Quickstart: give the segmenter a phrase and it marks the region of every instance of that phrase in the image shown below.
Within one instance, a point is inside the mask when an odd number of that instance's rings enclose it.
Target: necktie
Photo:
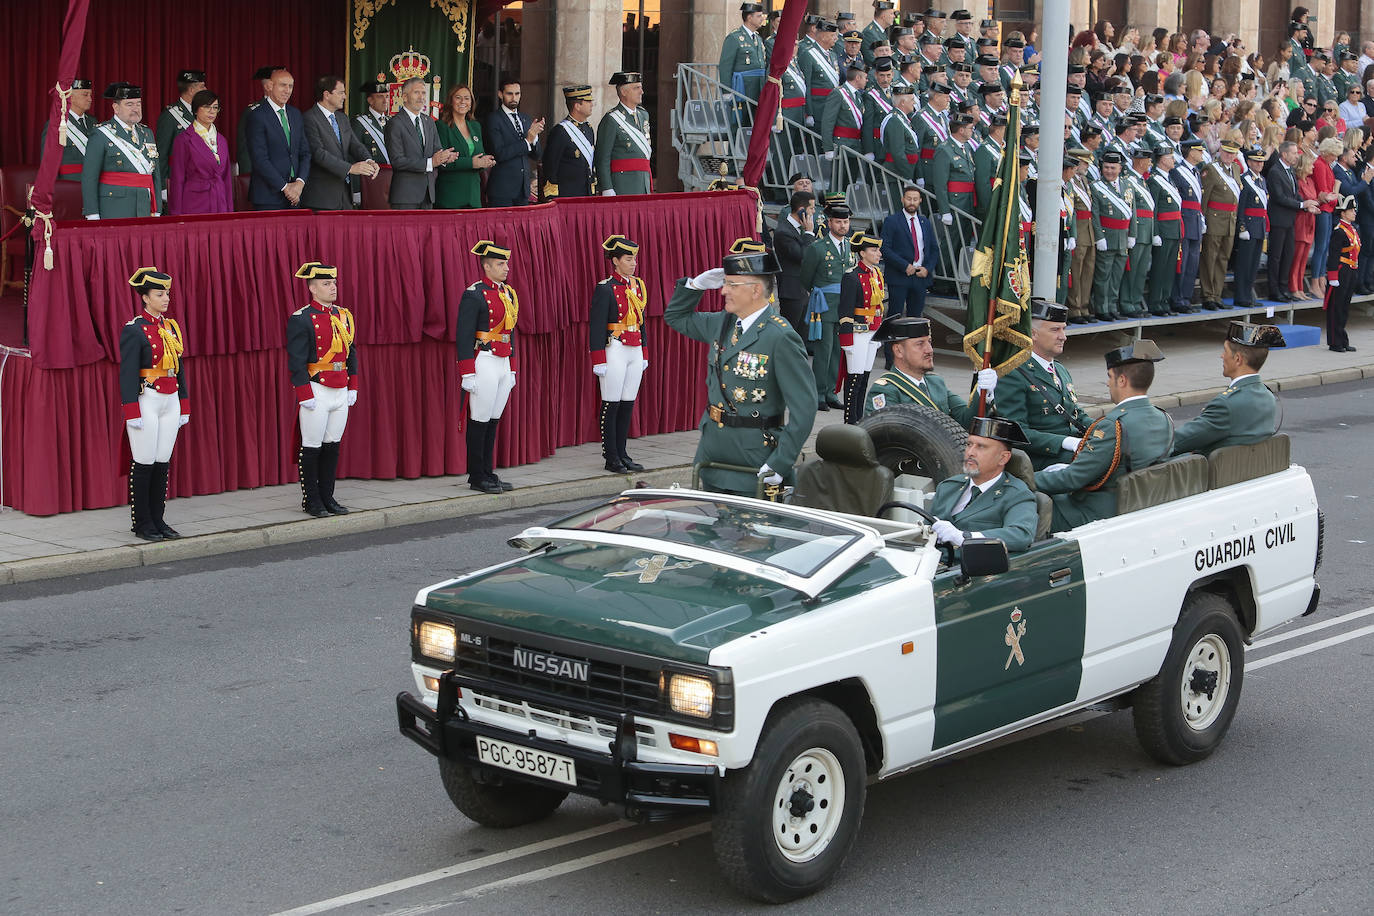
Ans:
[[[337,119],[336,113],[330,113],[330,122],[336,137],[336,142],[337,140],[342,148],[341,134]]]
[[[735,328],[730,340],[731,345],[737,344],[744,329],[742,320],[737,319],[735,323]]]
[[[518,135],[525,136],[521,126],[518,114],[517,112],[511,112],[510,117],[514,127]]]
[[[951,515],[956,515],[964,510],[972,500],[977,490],[971,480],[968,486],[961,495],[960,499],[956,502]]]
[[[1062,388],[1061,384],[1056,371],[1054,363],[1050,362],[1048,369],[1052,379],[1057,389]]]
[[[921,255],[921,249],[918,237],[918,233],[916,221],[916,215],[911,215],[909,224],[912,237],[914,255],[912,263],[920,267]]]
[[[284,108],[277,111],[288,145],[290,144],[290,130],[286,114]]]
[[[423,150],[425,143],[425,137],[420,118],[421,117],[417,116],[414,119],[414,123],[421,148]]]

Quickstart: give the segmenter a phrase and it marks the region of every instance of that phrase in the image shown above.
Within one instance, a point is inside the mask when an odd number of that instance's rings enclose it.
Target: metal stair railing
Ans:
[[[677,86],[671,126],[671,142],[679,154],[679,178],[689,190],[704,190],[716,179],[738,180],[743,172],[757,112],[757,102],[734,93],[718,80],[718,65],[709,63],[680,63],[676,75]],[[765,200],[784,205],[790,192],[787,176],[800,171],[811,176],[819,200],[827,193],[844,192],[857,223],[876,230],[887,215],[901,210],[902,188],[911,182],[890,169],[850,149],[836,147],[834,157],[826,161],[820,134],[803,124],[776,118],[760,190]],[[954,223],[946,227],[939,219],[935,196],[929,189],[921,189],[923,214],[930,218],[943,254],[932,275],[950,287],[962,313],[966,307],[971,249],[981,231],[981,221],[961,208],[951,207]],[[927,308],[928,317],[962,334],[964,328],[962,316],[952,317],[933,301]]]

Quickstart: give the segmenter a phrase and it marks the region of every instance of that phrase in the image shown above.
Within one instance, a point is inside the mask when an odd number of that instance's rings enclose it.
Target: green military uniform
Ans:
[[[1153,193],[1146,187],[1145,179],[1133,169],[1123,170],[1122,181],[1132,187],[1135,219],[1133,236],[1136,240],[1136,245],[1128,254],[1128,268],[1123,278],[1121,290],[1121,312],[1127,316],[1138,317],[1148,312],[1145,303],[1146,285],[1150,272],[1154,252],[1153,241],[1156,231]],[[1134,152],[1131,156],[1137,156],[1140,152]]]
[[[385,144],[385,127],[389,118],[384,114],[379,114],[366,104],[365,98],[362,112],[351,118],[354,134],[369,151],[369,157],[379,164],[390,164]],[[365,83],[360,90],[364,97],[379,91],[387,91],[386,83]]]
[[[861,52],[864,62],[871,66],[874,60],[872,47],[875,43],[888,40],[887,31],[874,20],[869,22],[860,34],[862,39]],[[885,8],[892,9],[892,4],[888,3]],[[875,3],[875,14],[879,8]]]
[[[973,153],[965,143],[951,137],[938,145],[935,149],[927,184],[936,197],[938,215],[952,214],[952,208],[958,208],[967,213],[974,213],[975,170]],[[955,225],[967,225],[966,221]]]
[[[832,399],[838,378],[840,353],[838,335],[840,287],[843,277],[854,265],[854,259],[847,239],[837,239],[827,233],[824,237],[811,244],[803,254],[800,276],[802,287],[808,291],[813,304],[808,308],[813,314],[822,298],[827,309],[820,313],[821,333],[820,339],[809,342],[813,358],[814,385],[818,404]],[[830,209],[828,215],[837,218],[849,217],[850,213],[847,207]]]
[[[1071,288],[1072,261],[1073,255],[1068,248],[1069,239],[1074,241],[1076,251],[1078,230],[1074,196],[1071,178],[1064,180],[1061,186],[1060,219],[1056,289],[1056,302],[1066,302]],[[1066,159],[1065,163],[1069,170],[1073,168],[1073,159]]]
[[[979,490],[958,513],[952,511],[973,480],[965,473],[940,481],[930,503],[930,512],[937,517],[953,523],[966,537],[975,535],[1003,541],[1010,553],[1026,551],[1033,541],[1038,522],[1038,512],[1035,495],[1021,480],[1005,472]]]
[[[1135,215],[1134,194],[1130,186],[1119,177],[1116,181],[1108,183],[1105,179],[1094,182],[1091,186],[1093,205],[1093,226],[1095,243],[1106,240],[1105,250],[1097,245],[1091,302],[1094,312],[1098,317],[1109,319],[1117,314],[1129,243],[1134,236]],[[1120,156],[1109,151],[1108,156]]]
[[[651,120],[647,111],[641,106],[631,111],[622,104],[616,104],[600,121],[596,130],[595,165],[598,188],[604,193],[606,189],[614,190],[616,195],[651,193],[651,174],[649,167],[652,157]],[[637,83],[638,74],[617,74],[611,78],[634,76]]]
[[[863,118],[863,101],[853,89],[853,84],[846,82],[828,96],[824,104],[819,132],[823,151],[829,152],[844,148],[860,153],[865,151],[862,138]]]
[[[865,415],[887,407],[906,405],[916,405],[934,409],[951,417],[962,426],[967,426],[975,414],[975,409],[961,396],[949,390],[944,380],[934,373],[926,373],[920,381],[895,368],[886,372],[875,381],[866,402]]]
[[[822,121],[826,100],[835,92],[843,81],[844,74],[839,72],[834,56],[817,42],[812,42],[809,46],[798,51],[797,57],[799,66],[807,82],[808,101],[806,110],[814,125]],[[827,26],[833,29],[833,23]]]
[[[1344,101],[1351,88],[1362,88],[1359,79],[1359,75],[1348,71],[1342,65],[1332,78],[1333,82],[1340,100]]]
[[[1068,316],[1077,323],[1087,323],[1091,314],[1091,293],[1096,263],[1096,254],[1091,190],[1086,177],[1075,174],[1071,181],[1065,183],[1065,188],[1072,191],[1076,232],[1076,242],[1071,261],[1070,269],[1072,280],[1068,295],[1064,301],[1068,308]],[[1083,151],[1079,148],[1080,155],[1073,157],[1079,160]]]
[[[862,129],[863,152],[874,154],[875,158],[881,159],[885,150],[882,135],[882,125],[888,114],[894,111],[891,88],[883,89],[874,85],[868,87],[863,94],[864,125]]]
[[[1223,446],[1258,443],[1275,434],[1276,399],[1256,373],[1235,380],[1221,393],[1207,404],[1199,416],[1182,424],[1176,431],[1173,453],[1197,452],[1206,455]]]
[[[694,463],[715,462],[754,468],[768,466],[790,482],[799,453],[814,425],[816,405],[804,347],[795,332],[771,305],[764,308],[741,333],[734,317],[727,312],[699,313],[694,311],[703,294],[680,279],[663,315],[668,325],[686,336],[710,344],[706,376],[707,410],[700,423],[701,436]],[[754,473],[703,468],[700,477],[705,488],[754,496],[758,479]],[[750,254],[738,256],[772,263],[744,269],[753,271],[777,267],[770,254]],[[726,257],[727,270],[731,270],[732,255]]]
[[[785,120],[799,124],[804,123],[807,113],[808,84],[795,59],[785,70],[782,77],[781,114]]]
[[[767,59],[763,38],[742,24],[726,36],[722,45],[719,64],[719,81],[733,91],[744,95],[757,102],[766,73]]]
[[[168,169],[170,161],[172,145],[177,135],[183,130],[190,129],[195,120],[195,114],[184,100],[178,99],[174,104],[164,108],[160,114],[156,125],[155,134],[159,158],[158,170],[160,178],[165,188],[168,180]]]
[[[920,160],[921,149],[919,141],[906,115],[897,108],[881,122],[880,131],[884,163],[888,169],[902,176],[905,180],[914,181]],[[910,91],[910,87],[901,87],[902,92]]]
[[[1324,73],[1314,73],[1315,93],[1319,108],[1329,101],[1344,101],[1344,97],[1339,91],[1332,78]]]
[[[1170,178],[1169,173],[1156,168],[1146,183],[1155,205],[1155,233],[1161,238],[1161,245],[1154,250],[1147,288],[1147,306],[1150,314],[1160,316],[1170,315],[1172,292],[1183,235],[1182,208],[1182,197]],[[1156,160],[1165,152],[1173,156],[1172,145],[1165,141],[1156,148]]]
[[[97,215],[103,218],[128,218],[149,216],[158,208],[163,184],[157,173],[157,149],[153,131],[141,124],[127,126],[113,118],[96,128],[88,142],[82,173],[83,216]],[[114,183],[122,175],[128,175],[131,182],[148,181],[152,186],[151,197],[147,187]]]
[[[1077,401],[1071,374],[1062,364],[1052,361],[1053,374],[1032,356],[1019,367],[1000,379],[996,391],[996,405],[998,416],[1017,421],[1029,441],[1026,450],[1037,470],[1053,464],[1068,461],[1072,455],[1062,447],[1064,438],[1080,438],[1091,421]]]
[[[1203,168],[1202,175],[1203,200],[1202,205],[1206,226],[1200,259],[1200,276],[1204,309],[1216,310],[1221,308],[1224,281],[1236,234],[1237,212],[1240,195],[1240,166],[1234,161],[1228,166],[1219,159]],[[1236,148],[1223,145],[1222,149],[1232,153],[1239,152]]]
[[[997,177],[1004,149],[1003,144],[990,137],[984,140],[974,152],[974,170],[975,200],[974,213],[981,220],[986,219],[989,203],[991,199],[993,183]]]
[[[74,116],[68,112],[67,119],[67,143],[60,148],[62,153],[59,168],[59,180],[81,181],[86,149],[96,126],[94,119],[88,114],[80,116]],[[49,125],[46,121],[41,131],[39,147],[40,154],[45,150],[47,133]]]
[[[948,108],[937,110],[927,105],[917,111],[912,118],[912,125],[917,134],[921,148],[921,161],[915,173],[917,177],[925,181],[928,190],[933,191],[929,174],[937,147],[949,138],[950,114]]]

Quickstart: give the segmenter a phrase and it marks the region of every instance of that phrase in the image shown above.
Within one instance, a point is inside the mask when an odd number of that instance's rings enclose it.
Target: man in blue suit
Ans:
[[[496,161],[489,174],[487,188],[488,204],[493,207],[519,206],[529,204],[531,195],[532,161],[538,160],[542,154],[540,137],[545,125],[544,119],[533,120],[530,116],[519,111],[521,87],[517,81],[507,81],[501,88],[501,104],[488,117],[485,127],[484,144]]]
[[[933,281],[932,267],[939,263],[939,245],[929,220],[918,212],[922,194],[913,184],[903,188],[902,201],[903,211],[886,216],[879,233],[882,241],[885,280],[888,292],[888,317],[922,317],[927,293]],[[892,367],[891,344],[884,344],[884,355],[887,369]]]
[[[283,68],[272,72],[266,99],[248,114],[246,141],[249,147],[253,166],[249,197],[252,204],[259,210],[287,209],[298,205],[310,171],[311,155],[300,110],[288,105],[294,86],[294,80],[290,72]]]

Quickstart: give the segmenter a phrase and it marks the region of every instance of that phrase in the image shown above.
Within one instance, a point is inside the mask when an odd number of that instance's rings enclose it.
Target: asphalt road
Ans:
[[[358,894],[315,911],[353,913],[451,912],[549,914],[728,912],[752,909],[717,878],[704,821],[632,826],[595,803],[573,797],[545,823],[506,832],[476,828],[450,807],[432,758],[396,733],[393,696],[409,687],[407,615],[416,588],[514,554],[503,538],[554,511],[545,509],[364,535],[157,568],[7,587],[0,600],[0,912],[18,914],[270,913]],[[800,913],[1369,913],[1374,895],[1374,729],[1369,671],[1374,634],[1337,641],[1374,622],[1373,613],[1250,651],[1250,664],[1297,649],[1312,650],[1247,672],[1240,712],[1222,749],[1203,764],[1177,769],[1155,765],[1137,746],[1128,712],[1106,715],[872,787],[857,851],[830,889],[786,909]],[[1322,607],[1294,630],[1374,606],[1374,493],[1369,466],[1374,435],[1374,384],[1314,388],[1287,396],[1284,431],[1295,437],[1294,459],[1312,471],[1328,519]]]

